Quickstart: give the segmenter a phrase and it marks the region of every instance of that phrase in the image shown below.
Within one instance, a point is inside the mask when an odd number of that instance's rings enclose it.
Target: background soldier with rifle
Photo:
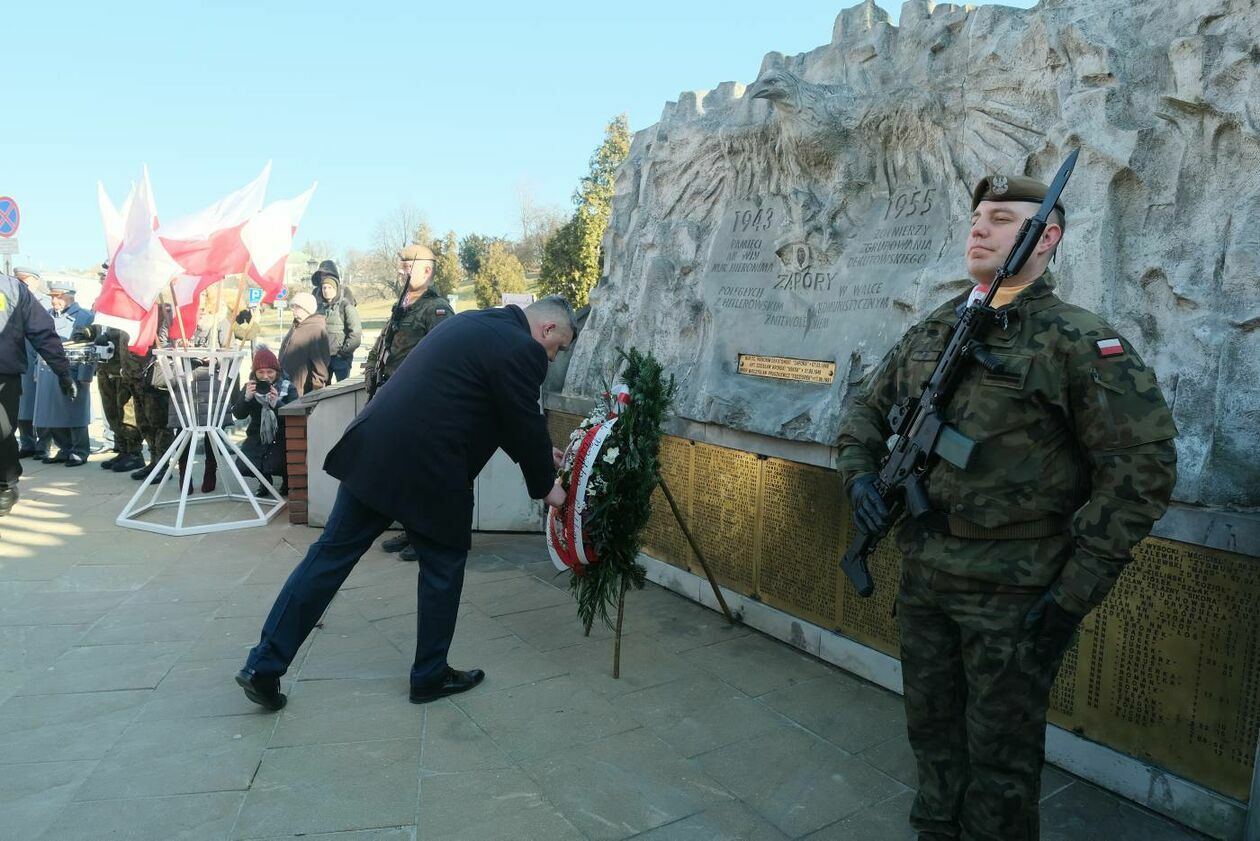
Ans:
[[[365,365],[365,377],[369,400],[393,374],[417,343],[443,320],[453,314],[451,303],[431,287],[437,257],[428,247],[412,244],[399,251],[399,272],[402,282],[399,299],[392,310],[390,319],[371,350]],[[409,545],[405,532],[383,542],[382,549],[387,552],[401,552],[400,558],[405,561],[418,561],[418,553]]]
[[[896,532],[905,563],[896,602],[909,738],[918,762],[919,787],[910,820],[921,841],[1022,841],[1039,838],[1038,805],[1049,691],[1079,621],[1106,597],[1138,543],[1164,511],[1175,485],[1175,426],[1155,377],[1128,342],[1097,315],[1059,300],[1047,266],[1064,232],[1065,214],[1059,198],[1076,158],[1073,153],[1051,186],[1020,176],[988,176],[975,187],[965,261],[978,288],[946,303],[909,330],[865,379],[841,426],[838,465],[859,531],[842,564],[859,594],[870,595],[866,556],[903,511],[908,514]]]

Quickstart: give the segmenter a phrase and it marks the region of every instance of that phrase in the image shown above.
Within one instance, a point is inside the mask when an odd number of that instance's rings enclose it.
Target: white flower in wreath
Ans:
[[[601,459],[605,464],[614,464],[620,453],[619,448],[615,447],[607,449]]]

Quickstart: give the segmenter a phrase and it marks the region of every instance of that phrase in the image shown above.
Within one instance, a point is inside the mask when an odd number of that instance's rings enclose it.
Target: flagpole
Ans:
[[[234,326],[242,308],[244,293],[248,285],[248,276],[243,273],[238,275],[237,288],[237,293],[229,324]],[[234,347],[236,338],[233,332],[229,336],[229,349]],[[230,326],[231,331],[235,328]]]

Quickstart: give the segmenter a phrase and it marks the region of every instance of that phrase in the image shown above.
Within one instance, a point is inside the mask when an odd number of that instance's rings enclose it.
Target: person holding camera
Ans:
[[[233,417],[239,420],[248,419],[246,437],[240,448],[243,454],[263,475],[268,483],[278,474],[282,479],[281,495],[287,495],[288,489],[283,423],[278,415],[279,407],[295,399],[290,382],[282,377],[279,361],[271,350],[263,346],[254,353],[252,363],[252,375],[232,408]],[[242,475],[249,475],[248,467],[242,466]],[[261,496],[266,490],[261,484],[257,493]]]

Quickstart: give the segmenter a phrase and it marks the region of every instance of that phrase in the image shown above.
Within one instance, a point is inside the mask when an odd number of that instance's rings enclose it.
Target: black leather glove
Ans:
[[[1026,615],[1023,623],[1024,629],[1032,635],[1034,652],[1040,660],[1054,660],[1061,656],[1070,645],[1078,625],[1084,617],[1068,611],[1059,605],[1048,590]]]
[[[82,327],[72,331],[70,338],[71,341],[90,341],[92,338],[92,332],[90,327]]]
[[[236,323],[241,325],[248,324],[252,321],[252,312],[248,309],[242,309],[237,315],[235,319]]]
[[[888,527],[890,513],[877,488],[877,474],[869,473],[857,477],[850,486],[849,495],[852,506],[854,522],[863,531],[868,534],[882,534]]]
[[[77,399],[78,393],[78,383],[71,377],[67,374],[59,377],[59,385],[60,389],[65,396],[71,400]]]

